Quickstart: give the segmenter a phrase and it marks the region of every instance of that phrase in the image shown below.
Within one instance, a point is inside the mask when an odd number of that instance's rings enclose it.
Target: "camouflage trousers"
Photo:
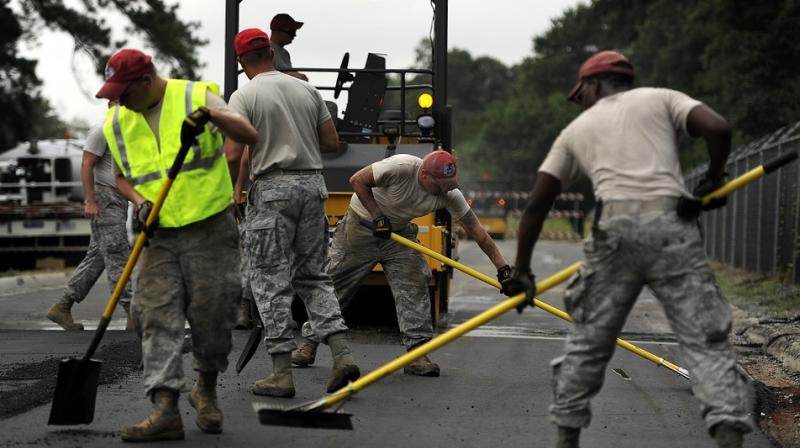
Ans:
[[[593,236],[585,244],[586,262],[570,281],[564,298],[566,309],[574,321],[567,338],[565,355],[553,360],[553,403],[549,408],[551,421],[560,426],[573,427],[588,427],[591,419],[590,401],[599,391],[603,383],[605,369],[615,349],[615,342],[631,309],[644,286],[649,286],[661,304],[680,345],[682,359],[692,378],[692,391],[701,403],[701,412],[708,428],[724,421],[746,431],[751,429],[746,382],[737,369],[736,358],[728,337],[731,330],[731,310],[728,302],[719,289],[707,261],[698,224],[681,220],[674,211],[657,211],[636,214],[620,214],[602,219],[593,231]]]
[[[181,350],[183,346],[185,322],[190,324],[193,349],[193,369],[202,372],[224,371],[228,364],[228,355],[232,347],[231,334],[241,296],[241,283],[238,269],[240,261],[237,230],[232,214],[227,210],[203,220],[180,228],[158,228],[142,254],[139,264],[140,270],[135,287],[135,299],[132,305],[132,313],[142,340],[145,388],[148,395],[155,388],[183,389],[187,386],[183,374]]]
[[[248,194],[246,233],[249,262],[248,277],[254,298],[265,327],[265,343],[270,354],[290,352],[296,348],[291,323],[291,307],[295,294],[304,302],[317,337],[324,341],[329,335],[347,330],[342,317],[331,280],[324,268],[327,251],[327,221],[323,204],[327,194],[322,175],[312,175],[290,175],[261,177],[252,183]]]
[[[362,281],[372,270],[377,263],[381,264],[394,298],[399,326],[405,347],[411,347],[432,338],[433,330],[431,321],[429,287],[431,272],[422,254],[391,240],[383,240],[375,237],[370,229],[360,224],[358,215],[348,209],[348,214],[337,224],[330,250],[330,255],[327,265],[328,273],[332,278],[341,309],[345,310],[359,288]],[[417,227],[412,223],[404,229],[395,232],[416,242]],[[303,325],[303,336],[318,342],[312,335],[313,323]]]
[[[119,279],[125,266],[131,250],[126,227],[128,202],[115,188],[103,185],[95,184],[95,198],[99,211],[98,220],[91,222],[91,235],[89,247],[87,253],[70,278],[64,291],[61,301],[63,303],[81,302],[88,294],[105,269],[112,292]],[[130,280],[125,285],[120,298],[120,303],[130,303],[131,297]]]
[[[253,296],[248,277],[249,261],[248,252],[246,249],[246,222],[244,218],[238,224],[240,248],[241,248],[240,253],[241,258],[240,267],[240,273],[242,289],[242,300],[249,301],[253,301]]]

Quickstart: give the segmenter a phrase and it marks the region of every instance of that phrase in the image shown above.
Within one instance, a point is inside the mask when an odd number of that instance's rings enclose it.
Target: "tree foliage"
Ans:
[[[477,100],[485,106],[479,114],[470,118],[472,125],[465,131],[456,126],[459,155],[466,177],[483,181],[500,179],[511,183],[513,188],[528,188],[536,170],[558,134],[581,110],[567,102],[565,96],[575,81],[578,68],[585,59],[597,51],[609,49],[623,52],[636,67],[637,85],[667,87],[682,91],[704,102],[727,118],[735,129],[736,143],[743,143],[800,120],[800,50],[794,37],[800,23],[800,1],[790,0],[757,3],[740,0],[647,0],[595,0],[565,11],[546,32],[533,38],[534,52],[507,72],[511,74],[503,101],[486,102],[486,97]],[[704,146],[697,141],[685,144],[680,156],[685,169],[708,159]],[[450,87],[449,102],[455,105],[470,104],[471,98],[460,97],[476,92]],[[466,55],[456,55],[450,69],[461,61],[479,61]],[[454,115],[463,113],[454,107]]]
[[[40,30],[45,28],[65,33],[73,40],[75,51],[88,55],[93,60],[98,74],[102,74],[107,59],[118,49],[128,45],[128,39],[112,40],[112,35],[137,36],[154,52],[160,66],[167,67],[169,76],[194,78],[203,64],[198,60],[197,49],[207,43],[193,34],[192,30],[197,28],[198,23],[181,21],[177,14],[177,3],[170,6],[162,0],[79,0],[75,9],[61,0],[18,0],[18,9],[11,8],[8,1],[0,3],[0,108],[5,111],[5,119],[0,124],[0,152],[23,140],[61,136],[66,127],[52,110],[48,102],[40,95],[41,81],[35,74],[36,61],[19,55],[18,41],[35,42]],[[112,30],[105,18],[110,11],[117,11],[130,22],[123,30]]]

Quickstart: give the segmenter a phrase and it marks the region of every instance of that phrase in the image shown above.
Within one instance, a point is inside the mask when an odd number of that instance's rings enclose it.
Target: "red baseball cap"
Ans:
[[[150,56],[136,49],[121,49],[111,56],[106,65],[104,74],[105,82],[101,88],[96,94],[96,98],[104,98],[109,100],[116,101],[128,87],[130,83],[153,71],[154,67]]]
[[[632,65],[625,56],[620,53],[613,51],[602,51],[588,58],[581,66],[578,73],[578,80],[568,96],[568,100],[573,102],[585,79],[593,75],[601,73],[616,73],[626,75],[634,79],[634,71]]]
[[[270,23],[270,30],[284,30],[295,31],[299,29],[303,26],[304,22],[299,22],[294,20],[289,14],[283,13],[279,13],[273,17]]]
[[[428,154],[423,158],[422,167],[428,174],[437,179],[451,179],[457,183],[457,176],[456,161],[452,154],[443,150],[437,150]]]
[[[236,55],[240,56],[245,53],[262,48],[270,47],[270,42],[267,33],[257,28],[249,28],[239,32],[235,37],[234,44]]]

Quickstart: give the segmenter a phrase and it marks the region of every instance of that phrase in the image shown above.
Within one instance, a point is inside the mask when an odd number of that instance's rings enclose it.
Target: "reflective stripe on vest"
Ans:
[[[112,125],[125,175],[130,181],[133,186],[137,185],[161,178],[162,174],[161,171],[157,171],[134,177],[132,173],[119,121],[119,107],[115,107]],[[201,149],[198,142],[196,140],[192,148],[194,155],[194,159],[190,162],[183,164],[180,171],[182,172],[199,168],[210,169],[216,161],[224,152],[224,146],[220,145],[211,157],[202,158]],[[194,84],[193,80],[186,83],[185,96],[185,104],[186,116],[192,112],[192,93]]]

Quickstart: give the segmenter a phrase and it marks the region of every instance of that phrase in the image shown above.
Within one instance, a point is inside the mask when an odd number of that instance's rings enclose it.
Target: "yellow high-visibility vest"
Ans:
[[[181,145],[180,139],[182,123],[187,115],[201,106],[205,106],[207,88],[219,95],[219,87],[212,83],[169,79],[162,101],[158,141],[142,114],[118,105],[108,111],[103,131],[110,151],[121,173],[127,177],[137,192],[148,200],[155,202]],[[223,135],[219,132],[211,132],[208,124],[187,155],[180,172],[175,179],[159,214],[159,227],[180,227],[199,221],[223,211],[232,203],[232,185],[226,159],[223,155]]]

